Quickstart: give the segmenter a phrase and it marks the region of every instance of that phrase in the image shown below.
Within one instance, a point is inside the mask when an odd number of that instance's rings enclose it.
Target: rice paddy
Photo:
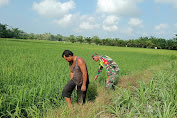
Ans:
[[[98,78],[98,82],[93,80],[98,68],[98,64],[91,59],[91,55],[95,52],[101,55],[108,55],[119,65],[120,69],[119,77],[130,75],[134,75],[154,66],[169,62],[174,62],[174,64],[166,70],[162,69],[163,71],[155,76],[146,87],[143,82],[139,84],[140,88],[133,88],[137,92],[132,99],[132,92],[122,90],[122,93],[116,93],[117,97],[113,100],[112,106],[106,106],[106,112],[108,111],[116,116],[131,117],[135,116],[140,117],[152,117],[152,116],[164,118],[167,116],[175,117],[176,113],[176,108],[177,104],[176,99],[176,85],[177,75],[175,70],[177,66],[175,61],[177,58],[177,52],[169,50],[161,50],[137,48],[106,46],[101,46],[76,43],[52,41],[38,41],[30,40],[8,39],[0,39],[0,113],[0,117],[43,117],[45,112],[49,109],[58,108],[66,104],[61,95],[63,88],[69,79],[69,72],[70,72],[68,63],[61,57],[62,53],[65,49],[71,50],[75,55],[83,58],[87,65],[91,85],[88,92],[87,101],[91,100],[97,94],[93,85],[99,85],[104,88],[104,85],[106,76],[106,71],[103,71],[101,77]],[[127,107],[129,111],[126,115],[122,112],[127,110]],[[75,92],[73,95],[73,100],[75,97]],[[148,112],[142,116],[142,113]],[[155,95],[161,96],[157,98]],[[99,116],[97,113],[95,117]]]

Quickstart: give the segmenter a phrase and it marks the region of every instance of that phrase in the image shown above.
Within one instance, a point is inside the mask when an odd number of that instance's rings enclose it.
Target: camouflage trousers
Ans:
[[[113,86],[115,82],[116,77],[118,76],[118,72],[115,73],[111,75],[109,80],[106,81],[106,88],[110,88],[110,90]]]

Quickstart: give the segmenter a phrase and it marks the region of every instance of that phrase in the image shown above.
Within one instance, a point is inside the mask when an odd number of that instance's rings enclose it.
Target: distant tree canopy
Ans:
[[[6,24],[1,24],[0,22],[0,38],[9,38],[24,39],[41,40],[60,41],[69,41],[73,43],[77,42],[84,43],[90,43],[88,44],[94,43],[97,45],[117,46],[126,47],[130,47],[149,48],[153,48],[157,47],[158,49],[162,49],[177,50],[177,38],[177,34],[175,34],[176,37],[171,39],[167,40],[163,38],[157,38],[152,36],[150,37],[141,37],[137,39],[121,40],[119,38],[111,39],[112,38],[101,39],[97,36],[89,37],[78,36],[70,35],[69,37],[60,35],[61,34],[54,35],[50,33],[38,34],[31,33],[27,33],[17,28],[11,28]]]

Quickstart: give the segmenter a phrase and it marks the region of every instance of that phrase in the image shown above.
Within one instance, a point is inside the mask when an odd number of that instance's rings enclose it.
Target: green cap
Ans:
[[[95,53],[93,53],[91,57],[92,57],[93,60],[94,56],[98,55]]]

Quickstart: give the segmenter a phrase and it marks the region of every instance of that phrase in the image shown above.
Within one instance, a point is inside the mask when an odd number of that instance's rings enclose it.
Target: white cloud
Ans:
[[[142,22],[143,21],[137,18],[131,18],[128,23],[129,25],[137,27],[143,27]]]
[[[93,24],[89,22],[82,22],[79,27],[79,28],[87,30],[91,30],[97,28],[95,29],[99,28],[99,25],[97,24]]]
[[[38,3],[34,2],[33,5],[33,9],[39,13],[40,15],[48,17],[59,17],[63,16],[69,12],[69,10],[73,9],[75,6],[75,4],[72,0],[70,1],[62,3],[57,1],[59,0],[42,0],[42,1]]]
[[[86,15],[82,15],[81,17],[80,15],[80,20],[84,21],[95,22],[96,21],[95,17]]]
[[[138,3],[139,3],[143,1],[144,0],[98,0],[97,3],[97,12],[110,13],[115,14],[119,16],[136,16],[140,14],[142,12],[138,9],[137,4]]]
[[[8,4],[9,2],[9,0],[0,0],[0,7],[1,7]]]
[[[160,25],[156,25],[155,28],[155,33],[154,31],[155,35],[160,35],[158,36],[163,35],[167,34],[167,28],[169,27],[168,24],[158,24]]]
[[[80,22],[81,22],[79,26],[80,29],[90,30],[94,29],[98,29],[100,27],[99,24],[96,23],[96,18],[92,16],[84,15],[80,17]]]
[[[95,21],[97,21],[95,17],[87,15],[82,15],[82,16],[79,14],[68,14],[66,15],[65,15],[61,18],[58,20],[54,20],[54,22],[53,23],[63,27],[68,27],[68,26],[72,29],[74,28],[78,30],[78,31],[82,31],[83,29],[86,30],[92,30],[97,29],[101,26]]]
[[[65,16],[61,19],[55,21],[53,22],[61,26],[65,27],[69,25],[71,23],[73,15],[71,14],[66,14],[68,15],[63,15]]]
[[[109,32],[113,31],[117,31],[118,30],[118,26],[116,25],[107,26],[103,25],[103,29],[107,31],[111,31]]]
[[[176,9],[177,7],[177,0],[155,0],[156,3],[164,3],[167,4],[165,3],[173,4]]]
[[[155,30],[164,30],[168,28],[168,24],[160,24],[155,26]]]
[[[118,17],[111,15],[112,16],[107,16],[105,20],[103,22],[103,29],[107,31],[117,31],[118,30],[118,26],[117,25],[119,22],[119,17]]]
[[[112,16],[107,16],[105,20],[104,19],[103,24],[110,25],[118,24],[119,20],[119,17],[118,17],[111,15]]]
[[[133,29],[130,27],[126,28],[123,28],[120,32],[124,34],[131,35],[133,34]]]

